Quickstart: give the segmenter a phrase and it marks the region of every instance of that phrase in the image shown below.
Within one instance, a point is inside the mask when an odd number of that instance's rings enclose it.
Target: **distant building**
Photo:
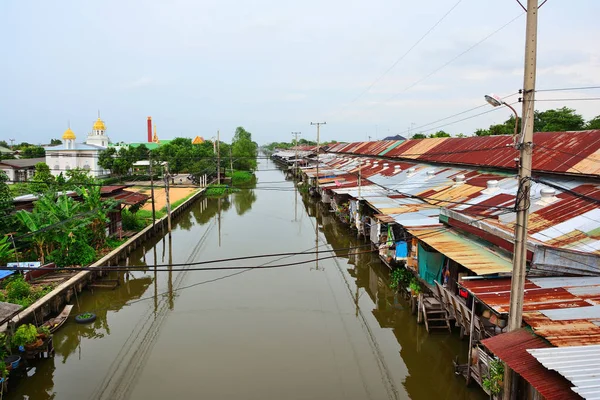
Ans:
[[[10,183],[25,182],[32,178],[35,172],[35,165],[40,162],[45,162],[45,158],[33,158],[29,159],[8,159],[0,161],[0,170],[4,171],[7,175]]]
[[[14,154],[14,152],[6,147],[0,146],[0,159],[2,155],[3,156],[9,156]]]
[[[76,137],[74,132],[69,127],[62,136],[63,144],[61,145],[46,148],[46,161],[52,174],[56,176],[69,170],[78,168],[89,171],[91,176],[98,177],[110,174],[110,171],[104,169],[98,165],[99,154],[108,147],[110,140],[106,134],[106,128],[104,123],[99,117],[93,125],[92,132],[89,134],[85,143],[75,143]]]
[[[398,135],[393,136],[389,136],[383,139],[384,140],[407,140],[406,138],[398,134]]]

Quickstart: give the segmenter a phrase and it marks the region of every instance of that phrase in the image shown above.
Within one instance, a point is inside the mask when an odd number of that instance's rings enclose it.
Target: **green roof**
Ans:
[[[13,152],[13,151],[9,149],[2,146],[0,146],[0,153],[8,153],[12,154]]]
[[[138,147],[142,145],[146,146],[149,150],[153,150],[157,148],[162,145],[167,144],[171,142],[171,140],[160,140],[160,142],[159,143],[149,142],[141,142],[123,143],[125,144],[117,143],[111,143],[110,146],[119,147],[130,147],[134,148]]]

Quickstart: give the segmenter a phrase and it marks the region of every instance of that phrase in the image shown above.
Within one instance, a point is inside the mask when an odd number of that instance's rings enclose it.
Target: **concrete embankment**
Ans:
[[[89,266],[92,270],[97,267],[98,271],[90,270],[81,271],[66,281],[61,283],[50,292],[10,319],[17,325],[34,322],[40,324],[48,314],[57,312],[75,296],[77,292],[81,292],[87,285],[106,274],[105,267],[110,266],[115,266],[127,258],[130,253],[137,248],[149,238],[155,235],[167,234],[167,216],[164,216],[132,237],[120,246]],[[203,194],[206,189],[202,188],[181,204],[172,210],[172,218],[174,219],[190,206]],[[0,326],[0,332],[7,331],[10,321]]]

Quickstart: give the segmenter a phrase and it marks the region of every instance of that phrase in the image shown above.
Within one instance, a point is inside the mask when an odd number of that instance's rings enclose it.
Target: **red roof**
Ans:
[[[515,160],[518,156],[518,152],[513,145],[513,138],[509,135],[492,136],[457,138],[438,138],[414,140],[408,140],[393,148],[397,141],[364,142],[352,143],[342,147],[338,146],[333,147],[329,152],[335,152],[368,155],[375,156],[380,154],[387,148],[391,148],[384,157],[459,165],[482,166],[516,170]],[[600,174],[600,165],[597,161],[600,153],[600,130],[590,130],[586,131],[554,132],[539,132],[534,134],[534,140],[533,171],[589,175],[591,176]]]
[[[557,347],[593,344],[600,344],[600,326],[594,323],[593,313],[594,307],[600,300],[597,286],[593,280],[586,281],[585,278],[575,278],[561,277],[558,284],[547,284],[543,287],[526,278],[524,288],[523,319],[538,335],[543,337]],[[488,307],[499,313],[509,313],[511,278],[500,278],[462,281],[458,283]],[[545,315],[544,310],[567,309],[572,310],[573,319],[563,320],[555,320]],[[555,278],[539,278],[534,280],[539,283],[545,280]]]
[[[546,368],[525,350],[552,347],[541,338],[524,329],[520,329],[509,333],[498,335],[488,339],[483,340],[481,343],[485,346],[503,361],[512,369],[530,383],[547,400],[557,400],[580,399],[582,398],[572,390],[570,382],[557,372]]]

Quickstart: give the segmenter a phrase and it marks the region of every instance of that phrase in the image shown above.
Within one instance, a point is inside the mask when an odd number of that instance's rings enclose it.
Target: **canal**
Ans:
[[[315,205],[304,199],[271,161],[262,161],[253,186],[222,199],[199,199],[174,222],[173,236],[153,239],[131,255],[129,265],[145,266],[145,270],[120,275],[121,285],[115,290],[84,291],[76,300],[75,311],[93,311],[99,316],[92,325],[79,325],[70,321],[54,335],[56,357],[37,361],[24,377],[12,380],[7,399],[266,399],[484,399],[481,389],[466,387],[464,379],[453,374],[452,360],[459,354],[464,362],[468,342],[447,333],[428,334],[398,297],[389,288],[389,273],[374,254],[365,251],[368,247],[322,208],[318,213],[319,229],[315,230]],[[210,271],[182,270],[171,271],[162,265],[287,252],[314,252],[318,242],[319,262],[314,262],[316,254],[230,261],[218,265],[229,266],[252,266],[303,263],[262,270],[253,269]]]

